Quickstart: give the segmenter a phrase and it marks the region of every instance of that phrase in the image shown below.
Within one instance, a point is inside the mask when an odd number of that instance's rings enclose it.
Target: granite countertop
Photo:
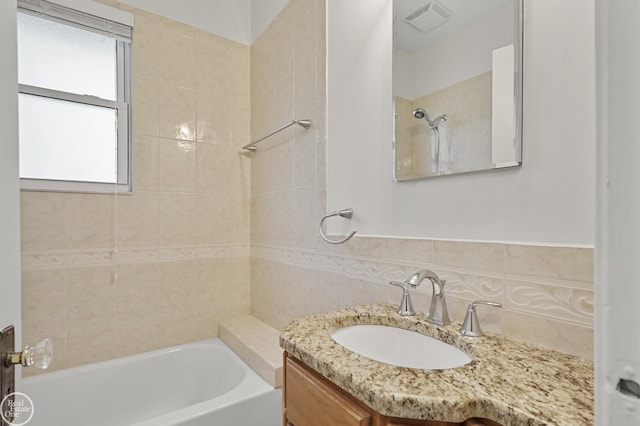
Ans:
[[[436,326],[423,320],[424,314],[408,317],[399,316],[392,304],[382,303],[351,308],[294,320],[280,336],[280,346],[292,356],[299,359],[341,388],[383,415],[393,417],[461,422],[472,417],[488,418],[504,425],[592,425],[594,421],[594,365],[591,361],[521,342],[499,335],[488,333],[481,337],[462,337],[458,331],[461,323],[453,323],[447,326]],[[453,369],[428,371],[394,366],[375,361],[350,351],[335,342],[329,335],[337,328],[356,324],[383,324],[411,330],[440,339],[461,349],[475,358],[470,364]]]

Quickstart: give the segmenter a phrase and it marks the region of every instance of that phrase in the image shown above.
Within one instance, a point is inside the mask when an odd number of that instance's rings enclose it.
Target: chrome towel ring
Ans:
[[[322,239],[328,243],[333,244],[341,244],[346,242],[352,238],[356,233],[358,229],[354,229],[349,235],[342,239],[338,240],[332,240],[327,237],[324,232],[323,225],[325,220],[331,217],[338,216],[348,219],[351,219],[353,214],[353,208],[347,208],[339,211],[335,211],[324,216],[321,219],[319,227]]]

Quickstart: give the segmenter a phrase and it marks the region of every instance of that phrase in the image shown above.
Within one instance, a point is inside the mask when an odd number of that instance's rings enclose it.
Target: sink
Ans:
[[[354,325],[340,328],[332,332],[331,337],[342,346],[354,352],[371,359],[396,366],[428,370],[437,370],[455,368],[465,365],[472,361],[471,357],[463,351],[451,345],[434,338],[415,332],[395,327],[380,325]]]

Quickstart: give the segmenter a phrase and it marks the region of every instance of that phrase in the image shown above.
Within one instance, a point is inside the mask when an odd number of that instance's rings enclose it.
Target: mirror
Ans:
[[[394,16],[394,167],[394,180],[401,181],[468,172],[521,166],[522,68],[522,0],[393,0]]]

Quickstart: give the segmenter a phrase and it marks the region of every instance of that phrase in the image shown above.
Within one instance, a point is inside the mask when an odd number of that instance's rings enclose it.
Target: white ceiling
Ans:
[[[412,52],[447,36],[488,14],[496,9],[518,1],[519,0],[436,0],[451,13],[450,19],[440,26],[426,33],[422,33],[408,24],[402,21],[402,19],[431,2],[433,0],[394,0],[394,40],[396,47],[407,52]]]
[[[122,2],[149,11],[230,39],[248,45],[252,43],[281,11],[289,0],[119,0]]]

